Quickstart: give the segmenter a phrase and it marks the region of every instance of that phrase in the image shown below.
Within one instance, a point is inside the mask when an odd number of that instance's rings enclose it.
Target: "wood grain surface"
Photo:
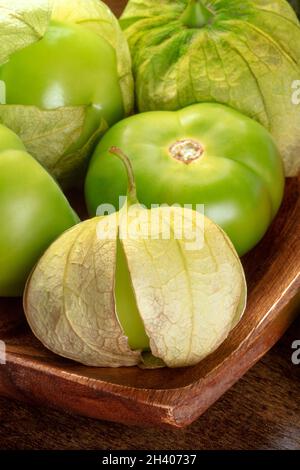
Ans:
[[[104,450],[131,449],[150,450],[163,449],[167,450],[216,449],[300,449],[300,367],[291,363],[292,342],[300,338],[300,317],[290,328],[288,332],[280,342],[233,387],[199,419],[187,429],[174,431],[149,428],[139,428],[93,420],[41,407],[26,405],[0,397],[0,449],[93,449]]]

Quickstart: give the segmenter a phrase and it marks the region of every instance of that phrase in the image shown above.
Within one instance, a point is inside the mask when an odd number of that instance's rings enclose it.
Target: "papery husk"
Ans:
[[[46,252],[31,275],[24,293],[24,308],[28,322],[33,332],[47,348],[60,355],[90,366],[107,366],[111,367],[130,366],[140,363],[140,354],[130,350],[127,340],[117,319],[113,292],[115,267],[117,227],[111,217],[111,228],[115,233],[115,239],[109,240],[99,240],[96,231],[100,218],[84,222],[63,234]]]
[[[97,217],[81,224],[67,232],[52,245],[41,259],[28,282],[24,298],[24,307],[27,319],[33,331],[46,347],[61,355],[91,366],[130,366],[140,364],[144,367],[154,368],[163,366],[178,367],[194,365],[216,349],[227,336],[244,312],[246,299],[246,282],[241,264],[231,243],[221,229],[201,214],[182,208],[161,208],[150,211],[140,207],[126,207],[120,213],[104,217]],[[115,303],[115,281],[117,236],[120,239],[127,261],[137,305],[148,336],[153,357],[149,353],[142,356],[140,351],[132,351],[118,319]],[[177,240],[177,220],[189,223],[195,234],[195,240],[188,235]],[[151,230],[152,238],[145,238],[148,220],[152,220]],[[169,230],[172,236],[168,239],[158,238]],[[196,240],[201,244],[196,249],[190,249]]]
[[[76,144],[82,133],[85,125],[88,106],[64,107],[51,110],[43,110],[34,106],[12,105],[0,105],[0,123],[4,124],[19,136],[29,153],[34,157],[50,172],[53,177],[57,179],[63,184],[82,170],[86,159],[86,155],[91,153],[100,136],[107,130],[107,125],[104,119],[100,122],[99,126],[84,146],[77,148]]]
[[[49,0],[0,0],[0,66],[9,60],[10,55],[40,40],[44,35],[47,30],[51,17],[51,12],[52,8]]]
[[[195,103],[214,102],[225,104],[255,119],[267,128],[273,136],[283,158],[286,176],[296,176],[300,170],[300,103],[294,98],[295,90],[294,86],[300,78],[300,25],[295,13],[286,0],[259,0],[255,1],[243,0],[202,0],[202,4],[210,9],[214,15],[210,23],[200,28],[188,28],[182,21],[182,16],[188,5],[188,0],[173,1],[167,0],[129,0],[121,19],[121,23],[128,39],[132,55],[138,108],[140,112],[154,110],[177,110]]]
[[[12,54],[41,40],[44,36],[52,20],[76,24],[86,27],[109,43],[115,49],[117,60],[117,69],[123,101],[125,115],[132,113],[134,101],[133,82],[131,67],[131,60],[128,44],[117,20],[107,5],[99,0],[0,0],[0,65],[6,63]],[[83,145],[75,145],[85,133],[84,125],[88,120],[92,106],[89,102],[84,106],[64,107],[51,110],[41,109],[37,107],[7,104],[5,97],[5,83],[0,81],[0,122],[13,130],[23,139],[27,149],[64,187],[81,180],[84,174],[88,160],[99,138],[104,134],[108,127],[108,123],[103,118]]]
[[[240,319],[245,309],[247,288],[242,266],[230,241],[222,230],[203,215],[188,209],[174,207],[166,208],[152,209],[152,217],[161,222],[155,227],[151,226],[152,238],[147,240],[123,235],[123,222],[120,226],[120,234],[131,277],[138,308],[150,341],[150,348],[154,356],[161,359],[168,367],[181,367],[195,364],[212,352],[222,343],[232,329]],[[198,240],[204,239],[200,249],[187,249],[193,241],[189,236],[176,239],[176,222],[181,220],[190,225]],[[144,212],[151,212],[141,209],[137,216],[143,233],[143,224],[147,224],[148,219]],[[159,239],[163,231],[172,235],[168,240]],[[158,211],[158,215],[153,216],[153,211]],[[131,222],[137,224],[136,220]]]

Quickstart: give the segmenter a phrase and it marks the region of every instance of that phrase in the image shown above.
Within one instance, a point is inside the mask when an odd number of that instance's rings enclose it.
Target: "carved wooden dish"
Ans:
[[[279,214],[262,242],[243,259],[249,290],[249,296],[247,310],[242,320],[219,349],[195,367],[180,369],[141,370],[137,368],[106,369],[85,367],[59,357],[46,350],[29,330],[24,317],[20,300],[3,298],[0,302],[0,338],[6,342],[7,365],[0,365],[0,393],[6,396],[39,404],[45,404],[91,417],[133,424],[183,427],[195,420],[274,345],[295,318],[300,301],[300,179],[287,179],[285,198]]]
[[[91,417],[131,424],[184,427],[197,418],[212,404],[276,343],[294,319],[300,304],[300,179],[287,179],[285,198],[279,214],[262,242],[243,259],[248,283],[249,295],[247,310],[242,320],[219,349],[195,367],[174,370],[164,369],[145,371],[138,368],[106,369],[84,367],[59,357],[46,350],[32,334],[26,324],[20,299],[0,299],[0,339],[6,342],[6,365],[0,365],[0,394],[33,403],[47,405]],[[106,1],[118,15],[126,3],[122,0]],[[78,201],[78,210],[82,204]]]

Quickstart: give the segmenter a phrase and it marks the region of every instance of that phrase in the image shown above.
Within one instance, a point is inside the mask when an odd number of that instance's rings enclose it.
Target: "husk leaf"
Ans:
[[[241,264],[228,238],[222,230],[199,213],[195,218],[195,212],[180,208],[171,208],[171,219],[170,208],[159,208],[150,212],[159,211],[159,215],[153,219],[160,221],[155,227],[151,226],[153,237],[148,239],[131,237],[121,218],[120,234],[130,273],[138,307],[147,334],[150,339],[150,346],[152,354],[163,361],[168,367],[180,367],[194,365],[213,351],[222,343],[244,312],[246,300],[246,282]],[[202,249],[186,250],[186,244],[191,242],[188,236],[176,239],[174,232],[174,219],[192,223],[192,233],[203,235],[203,245]],[[145,210],[141,208],[139,222],[142,233],[148,221]],[[163,230],[174,235],[169,239],[162,240],[161,236]],[[137,219],[130,222],[137,225]]]
[[[27,319],[34,333],[43,343],[47,347],[56,353],[90,366],[106,366],[113,367],[134,365],[140,362],[140,353],[131,351],[128,345],[128,341],[119,324],[115,311],[114,294],[114,278],[115,268],[117,227],[114,223],[114,218],[107,217],[105,222],[115,234],[115,239],[100,240],[97,236],[97,225],[102,219],[97,218],[84,222],[65,233],[49,248],[41,259],[28,282],[24,297],[24,307]]]
[[[163,0],[158,3],[156,0],[130,0],[121,19],[121,23],[126,33],[132,54],[138,107],[140,111],[157,110],[176,110],[197,102],[216,102],[228,105],[255,119],[265,126],[272,134],[283,158],[286,176],[296,176],[300,169],[300,104],[293,101],[293,86],[300,78],[300,24],[291,6],[284,0],[260,0],[253,2],[248,0],[204,1],[215,14],[212,23],[200,28],[186,28],[181,21],[181,16],[187,6],[187,0],[175,2]]]
[[[92,150],[99,137],[107,130],[107,126],[106,121],[102,120],[99,127],[84,146],[79,149],[74,146],[82,134],[88,110],[88,106],[68,107],[59,108],[52,110],[42,110],[34,106],[10,105],[0,105],[0,123],[2,123],[15,132],[21,139],[26,147],[27,151],[32,155],[55,177],[61,181],[68,177],[69,178],[79,170],[86,161],[86,157]]]
[[[49,0],[0,0],[0,65],[4,64],[9,58],[11,54],[30,45],[40,40],[44,35],[48,27],[51,16],[51,4]]]

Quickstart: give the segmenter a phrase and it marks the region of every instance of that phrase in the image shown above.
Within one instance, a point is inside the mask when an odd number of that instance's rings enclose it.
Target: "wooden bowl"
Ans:
[[[295,318],[300,302],[300,178],[287,179],[285,198],[279,214],[261,243],[243,259],[249,290],[249,296],[247,310],[242,320],[218,350],[196,366],[190,368],[173,370],[165,369],[145,371],[138,368],[106,369],[85,367],[59,357],[46,350],[32,334],[26,324],[20,299],[0,299],[0,337],[6,344],[6,365],[0,365],[0,394],[9,397],[34,403],[52,406],[91,417],[131,424],[168,426],[177,428],[186,426],[196,419],[230,387],[275,344]],[[125,0],[105,1],[119,15],[125,4]],[[78,210],[82,210],[82,204],[79,196]]]
[[[243,259],[249,290],[248,306],[244,317],[220,348],[196,366],[184,369],[142,370],[138,368],[122,368],[118,369],[85,367],[57,356],[45,349],[29,330],[22,311],[21,299],[0,299],[0,338],[6,343],[6,365],[0,365],[0,394],[10,397],[40,404],[45,404],[91,417],[131,424],[184,427],[197,418],[213,403],[274,345],[295,318],[300,302],[300,178],[287,179],[284,202],[278,215],[261,243]],[[78,210],[82,206],[79,197]]]

